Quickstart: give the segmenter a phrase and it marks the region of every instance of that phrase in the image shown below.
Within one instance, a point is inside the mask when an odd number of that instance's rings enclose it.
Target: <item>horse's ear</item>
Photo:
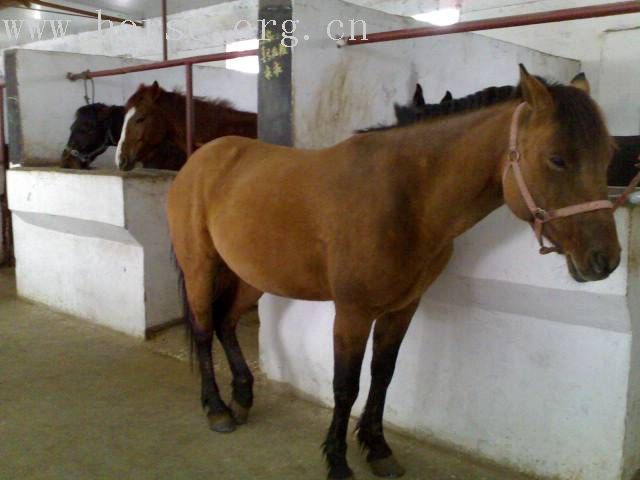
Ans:
[[[447,91],[445,95],[442,99],[440,103],[444,103],[452,101],[453,99],[452,93],[449,91]]]
[[[161,94],[162,93],[162,89],[159,84],[158,81],[154,81],[149,90],[151,98],[154,100],[158,98]]]
[[[413,105],[417,107],[422,107],[426,105],[425,99],[424,98],[422,86],[418,83],[416,86],[416,89],[414,95],[413,101]]]
[[[551,95],[546,86],[538,79],[534,76],[529,74],[523,64],[520,64],[520,89],[522,93],[523,100],[529,104],[534,110],[540,111],[550,109],[553,105],[553,100]]]
[[[581,72],[573,78],[570,85],[583,91],[589,95],[591,94],[591,90],[590,83],[587,78],[585,74]]]

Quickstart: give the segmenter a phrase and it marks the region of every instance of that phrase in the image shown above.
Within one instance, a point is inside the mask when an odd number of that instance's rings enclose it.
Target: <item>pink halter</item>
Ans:
[[[536,237],[540,245],[540,254],[545,255],[552,252],[563,253],[559,246],[548,247],[544,245],[543,227],[545,223],[560,218],[597,210],[610,209],[614,210],[626,202],[628,196],[640,182],[640,173],[635,177],[622,195],[616,200],[615,204],[608,200],[599,200],[578,204],[549,211],[537,206],[525,182],[520,165],[521,155],[517,146],[519,123],[519,119],[522,111],[527,103],[521,103],[515,111],[511,122],[509,148],[509,161],[504,171],[503,182],[510,170],[512,170],[521,194],[533,218],[531,222]]]

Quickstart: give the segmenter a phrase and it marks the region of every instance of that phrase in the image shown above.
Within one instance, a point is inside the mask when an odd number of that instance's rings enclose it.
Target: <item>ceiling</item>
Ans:
[[[483,34],[522,45],[556,55],[584,60],[598,58],[599,52],[598,38],[604,31],[621,29],[640,28],[640,14],[544,25],[490,31]],[[462,20],[471,20],[606,3],[610,3],[615,0],[462,0]],[[161,16],[161,0],[48,0],[54,2],[91,10],[102,9],[104,14],[111,14],[119,17],[137,20]],[[411,15],[444,6],[457,0],[347,0],[352,3],[400,15]],[[69,24],[67,34],[97,29],[95,20],[69,16],[45,11],[37,12],[20,8],[10,8],[0,11],[0,20],[24,20],[38,18],[46,20],[74,19]],[[228,0],[167,0],[168,8],[170,14],[225,2]],[[9,39],[4,26],[0,21],[0,49],[17,43]],[[27,43],[29,38],[22,33],[23,43]]]
[[[78,33],[97,29],[97,20],[63,13],[42,7],[39,11],[22,8],[9,8],[0,10],[0,49],[19,44],[29,43],[31,36],[25,32],[20,35],[21,41],[17,42],[9,38],[3,20],[25,21],[25,27],[35,20],[72,20],[67,25],[66,35]],[[76,1],[60,0],[47,0],[53,3],[95,12],[101,10],[103,14],[115,16],[122,19],[139,20],[152,18],[161,16],[161,0],[80,0]],[[228,0],[167,0],[168,13],[172,14],[184,11],[223,3]],[[47,29],[48,39],[52,36]]]

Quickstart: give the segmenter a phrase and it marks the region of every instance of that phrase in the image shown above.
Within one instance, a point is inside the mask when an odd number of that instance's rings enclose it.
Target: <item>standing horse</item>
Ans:
[[[168,142],[185,153],[181,162],[174,164],[172,169],[179,170],[186,160],[186,112],[185,96],[176,92],[169,92],[162,89],[156,81],[150,86],[141,85],[134,95],[125,104],[126,113],[124,131],[118,146],[116,157],[117,166],[122,170],[130,170],[154,148],[162,142]],[[195,124],[194,143],[199,145],[223,136],[236,135],[257,138],[257,114],[236,110],[227,102],[223,100],[206,101],[202,99],[194,99]]]
[[[404,474],[383,435],[383,415],[386,393],[394,371],[398,350],[423,293],[441,273],[451,257],[454,239],[504,203],[523,221],[533,223],[566,259],[570,274],[579,282],[606,279],[621,259],[611,202],[607,202],[606,170],[613,150],[600,110],[586,92],[574,87],[544,84],[521,67],[519,97],[397,128],[357,135],[331,148],[312,151],[276,146],[245,138],[229,137],[206,144],[193,154],[170,187],[167,212],[174,251],[184,279],[187,302],[186,317],[193,333],[202,379],[202,399],[211,429],[226,433],[245,421],[252,402],[252,377],[235,336],[236,320],[265,292],[303,300],[333,301],[335,305],[334,341],[334,412],[324,446],[330,480],[352,477],[346,458],[346,436],[351,408],[358,394],[360,373],[367,340],[374,321],[372,380],[366,407],[357,427],[359,440],[376,475],[390,477]],[[212,363],[212,335],[219,337],[234,375],[232,401],[228,407],[219,396]]]
[[[125,111],[123,106],[110,106],[100,103],[94,103],[80,108],[76,111],[75,119],[71,127],[71,134],[61,157],[61,168],[89,169],[91,163],[111,146],[116,146],[120,138],[124,120]]]

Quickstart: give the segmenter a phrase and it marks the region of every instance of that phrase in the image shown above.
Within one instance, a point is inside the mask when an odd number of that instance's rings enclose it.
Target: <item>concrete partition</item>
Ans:
[[[164,210],[166,192],[174,176],[173,172],[139,171],[124,174],[114,171],[113,151],[103,155],[97,171],[65,171],[54,168],[66,143],[76,109],[84,104],[85,87],[82,81],[70,82],[64,77],[68,71],[98,70],[138,64],[143,61],[101,56],[20,49],[5,52],[11,161],[24,166],[8,172],[9,205],[13,219],[18,293],[24,297],[132,335],[140,336],[181,316],[182,308]],[[257,111],[257,76],[207,66],[194,68],[194,90],[196,95],[228,99],[240,109]],[[156,80],[166,89],[184,89],[184,68],[176,68],[95,79],[95,101],[122,105],[141,83],[150,83]],[[88,91],[91,96],[92,86],[88,82]]]
[[[172,172],[150,171],[134,172],[124,175],[115,172],[94,173],[53,169],[16,168],[8,172],[9,206],[13,215],[17,289],[20,296],[43,303],[60,310],[135,336],[144,336],[146,331],[179,318],[181,313],[177,274],[172,261],[171,248],[164,211],[166,192],[174,176]]]
[[[624,254],[620,268],[607,281],[582,285],[571,280],[563,256],[540,256],[531,229],[502,207],[456,241],[455,255],[445,272],[425,295],[401,350],[398,366],[388,397],[386,421],[406,431],[536,475],[567,480],[629,480],[640,465],[640,422],[639,271],[640,209],[624,208],[615,213]],[[428,100],[438,101],[447,89],[459,97],[492,85],[516,84],[519,61],[535,73],[566,82],[579,71],[579,63],[473,34],[337,49],[324,31],[331,20],[365,19],[371,31],[395,29],[408,21],[334,1],[294,0],[293,17],[300,20],[297,36],[311,36],[293,51],[291,126],[296,147],[325,147],[350,136],[354,129],[393,121],[393,102],[408,103],[417,80],[423,83]],[[332,329],[334,312],[332,303],[294,301],[267,295],[260,301],[261,333],[261,365],[269,378],[283,382],[327,405],[332,405]],[[368,368],[364,366],[360,397],[353,414],[361,412],[370,380]],[[370,347],[364,362],[370,361]]]

